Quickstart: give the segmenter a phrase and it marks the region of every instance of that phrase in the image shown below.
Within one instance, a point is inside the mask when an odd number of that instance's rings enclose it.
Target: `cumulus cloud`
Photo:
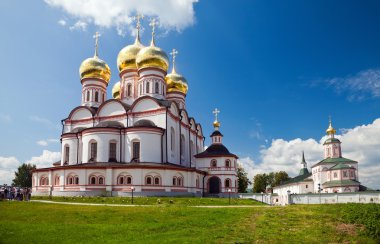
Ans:
[[[35,164],[37,168],[40,168],[51,167],[53,163],[59,161],[61,157],[61,153],[59,152],[54,152],[47,150],[43,150],[42,155],[33,157],[29,160],[26,161],[26,163]]]
[[[52,143],[57,143],[60,141],[56,139],[47,139],[45,140],[40,140],[36,142],[38,145],[43,146],[47,146]]]
[[[164,0],[160,1],[154,0],[106,0],[78,0],[74,1],[70,0],[45,0],[45,3],[52,7],[59,8],[81,23],[90,24],[94,24],[100,27],[108,28],[115,27],[119,34],[123,35],[126,30],[133,30],[131,17],[137,13],[141,14],[147,17],[158,17],[160,24],[160,26],[166,30],[174,29],[180,31],[189,26],[193,25],[195,20],[194,5],[198,0]]]
[[[326,83],[330,86],[334,87],[337,93],[347,93],[349,101],[363,100],[368,97],[380,97],[380,68],[376,69],[369,69],[361,71],[356,74],[345,77],[338,77],[324,80],[325,84]]]
[[[62,19],[58,21],[58,24],[62,26],[66,26],[67,22],[64,20]]]
[[[282,139],[274,139],[269,147],[263,148],[260,152],[260,157],[257,163],[250,158],[243,158],[239,160],[251,177],[258,173],[266,173],[283,170],[292,176],[296,176],[301,168],[301,163],[302,151],[304,151],[307,163],[309,168],[316,163],[323,159],[323,143],[327,137],[322,137],[319,141],[312,139],[303,140],[299,138],[287,141]],[[376,189],[380,188],[380,119],[376,119],[373,123],[367,125],[363,125],[350,129],[344,129],[342,135],[338,136],[342,143],[342,151],[343,157],[349,158],[359,162],[359,180],[365,185]]]
[[[82,31],[86,31],[87,29],[87,25],[89,25],[85,22],[80,20],[78,21],[73,25],[68,28],[72,31],[77,30]]]
[[[20,166],[21,163],[18,161],[16,157],[10,156],[12,157],[0,157],[0,185],[7,184],[11,184],[11,183],[14,178],[14,173],[16,170],[18,166]]]

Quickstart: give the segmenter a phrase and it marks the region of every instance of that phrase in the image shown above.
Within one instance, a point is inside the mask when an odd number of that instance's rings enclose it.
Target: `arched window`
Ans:
[[[73,183],[73,178],[74,177],[70,176],[68,177],[68,181],[67,181],[69,185],[72,185]]]
[[[140,142],[138,141],[133,141],[132,144],[132,159],[131,161],[135,162],[139,162],[140,160]]]
[[[175,148],[175,131],[173,127],[171,127],[171,151],[173,152]]]
[[[225,188],[230,188],[231,186],[231,180],[230,179],[226,179],[225,182]]]
[[[109,162],[117,162],[116,156],[116,152],[117,144],[115,141],[111,141],[109,144]]]
[[[210,166],[213,167],[217,167],[217,162],[214,158],[212,161],[211,159],[211,163]]]
[[[150,82],[146,82],[146,93],[149,93],[150,91]]]
[[[159,84],[157,81],[155,84],[155,93],[158,94],[159,94]]]
[[[127,176],[126,179],[126,184],[128,185],[132,184],[132,177],[131,176]]]
[[[91,91],[87,90],[86,95],[86,101],[88,102],[90,99],[90,92]]]
[[[231,161],[227,159],[225,162],[225,167],[230,168],[231,166]]]
[[[91,141],[90,144],[90,157],[89,161],[92,162],[96,162],[97,160],[97,142],[95,141]]]
[[[95,185],[96,183],[96,177],[94,176],[90,176],[90,181],[89,181],[91,185]]]
[[[192,162],[193,161],[194,151],[194,144],[192,140],[190,140],[190,161]]]
[[[64,150],[64,163],[68,163],[69,161],[70,148],[69,145],[65,145]]]
[[[196,188],[199,188],[199,177],[197,177],[196,182]]]
[[[97,90],[95,93],[95,102],[98,102],[99,100],[99,93]]]
[[[74,178],[74,184],[78,185],[79,183],[79,178],[80,177],[76,176]]]
[[[185,145],[185,137],[182,133],[181,138],[181,159],[184,160],[185,158],[186,151],[185,148],[186,148]]]
[[[104,183],[104,177],[100,176],[102,177],[99,177],[98,182],[99,185],[103,185]]]
[[[41,177],[40,180],[40,185],[43,186],[49,185],[49,182],[47,177]]]
[[[180,176],[178,179],[177,177],[177,182],[178,186],[182,186],[183,184],[183,180]]]
[[[125,184],[124,183],[124,176],[119,176],[118,180],[118,184],[121,185]]]
[[[176,186],[177,184],[177,177],[174,176],[173,179],[173,186]]]
[[[54,185],[59,185],[60,183],[60,177],[58,176],[55,177]]]
[[[133,85],[129,84],[127,86],[127,95],[128,97],[132,96],[132,86]]]
[[[142,89],[142,84],[140,84],[139,96],[140,95],[142,94],[143,87]]]
[[[146,179],[146,185],[152,185],[152,177],[151,176],[147,176]]]
[[[154,179],[154,184],[156,185],[160,185],[160,179],[157,175]]]

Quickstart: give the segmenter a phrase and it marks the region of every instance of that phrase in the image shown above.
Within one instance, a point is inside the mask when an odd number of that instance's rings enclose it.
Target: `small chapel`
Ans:
[[[99,57],[98,48],[99,33],[95,33],[95,55],[84,60],[79,67],[80,82],[82,86],[80,103],[62,120],[61,151],[61,160],[48,167],[34,170],[32,176],[32,195],[69,196],[128,196],[132,193],[143,196],[172,196],[183,195],[202,196],[209,195],[220,196],[237,193],[237,156],[233,154],[223,145],[218,116],[219,110],[215,109],[214,131],[211,135],[212,144],[205,149],[202,127],[186,110],[186,97],[189,86],[185,77],[177,72],[175,65],[178,52],[174,48],[171,53],[172,59],[172,66],[169,74],[169,60],[165,51],[157,46],[155,38],[155,27],[158,23],[153,19],[150,24],[152,28],[152,38],[150,44],[145,46],[140,40],[140,25],[141,15],[135,17],[137,34],[135,41],[121,49],[117,58],[117,65],[120,80],[112,88],[112,99],[107,99],[107,90],[111,77],[109,65]]]

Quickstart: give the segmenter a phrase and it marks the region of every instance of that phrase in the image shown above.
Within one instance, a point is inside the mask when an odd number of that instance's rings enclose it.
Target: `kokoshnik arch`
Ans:
[[[140,41],[140,15],[136,19],[137,36],[134,43],[123,48],[119,53],[117,59],[120,81],[115,84],[112,90],[113,99],[107,100],[107,88],[111,75],[110,69],[106,62],[99,58],[98,49],[99,33],[95,35],[95,55],[83,61],[79,70],[82,87],[81,105],[73,109],[67,118],[63,120],[63,129],[61,137],[62,147],[62,156],[59,162],[54,163],[52,167],[38,169],[33,172],[32,182],[34,195],[72,196],[81,195],[111,195],[116,196],[129,195],[133,186],[136,195],[190,195],[215,194],[220,195],[237,192],[237,156],[231,153],[222,143],[223,136],[219,130],[220,124],[217,117],[219,110],[215,110],[214,132],[211,134],[212,144],[204,151],[204,138],[201,125],[193,118],[189,116],[186,110],[186,95],[188,91],[188,84],[185,78],[175,70],[175,60],[178,53],[175,49],[170,53],[172,57],[172,70],[168,75],[169,61],[166,52],[155,44],[155,31],[156,21],[152,20],[150,24],[152,28],[152,38],[149,46],[144,46]]]

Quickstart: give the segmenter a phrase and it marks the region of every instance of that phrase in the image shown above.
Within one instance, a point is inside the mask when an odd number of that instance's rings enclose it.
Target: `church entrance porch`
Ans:
[[[220,177],[214,176],[210,178],[208,182],[208,193],[211,194],[219,194],[220,192],[220,190],[221,182],[219,178]]]

